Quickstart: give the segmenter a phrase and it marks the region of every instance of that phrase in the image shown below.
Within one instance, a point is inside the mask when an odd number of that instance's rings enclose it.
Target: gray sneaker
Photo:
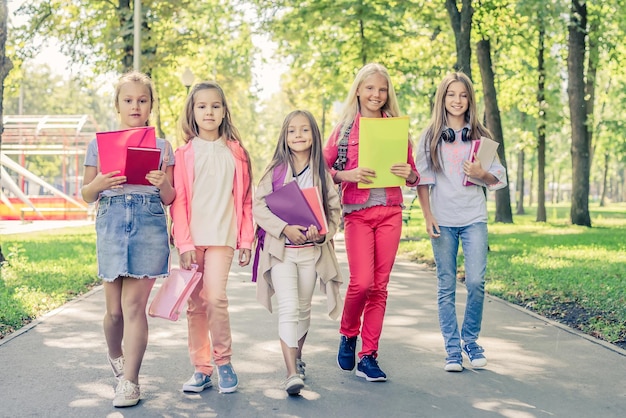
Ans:
[[[483,367],[487,365],[487,360],[484,354],[484,349],[479,345],[475,342],[472,342],[467,344],[463,345],[463,351],[468,357],[472,366],[477,368]]]
[[[449,355],[446,359],[446,363],[443,369],[448,372],[463,372],[463,367],[462,363],[463,361],[462,356],[460,352],[456,352]]]
[[[304,389],[304,383],[298,374],[294,374],[285,380],[283,383],[285,390],[290,396],[298,395],[303,387]]]
[[[183,384],[182,390],[185,392],[192,392],[199,393],[212,386],[211,375],[206,375],[200,372],[195,372],[189,380]]]
[[[237,375],[234,370],[231,363],[226,364],[221,366],[217,366],[218,372],[218,381],[219,391],[222,393],[231,393],[236,391],[238,386],[238,379]]]
[[[306,363],[300,359],[296,359],[296,369],[299,376],[303,381],[305,378],[305,371]]]

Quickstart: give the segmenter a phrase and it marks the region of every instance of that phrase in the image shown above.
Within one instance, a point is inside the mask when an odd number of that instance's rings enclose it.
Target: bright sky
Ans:
[[[255,46],[261,50],[261,56],[255,59],[253,72],[255,79],[261,89],[259,93],[260,99],[262,101],[268,98],[280,89],[280,75],[286,71],[285,65],[282,65],[273,58],[275,49],[274,45],[266,38],[259,36],[253,36],[252,40]],[[47,64],[54,71],[60,74],[65,74],[70,66],[68,57],[62,54],[58,45],[54,42],[50,41],[48,46],[43,49],[38,55],[33,58],[33,64],[38,65]],[[15,20],[14,13],[25,0],[8,0],[9,19]]]

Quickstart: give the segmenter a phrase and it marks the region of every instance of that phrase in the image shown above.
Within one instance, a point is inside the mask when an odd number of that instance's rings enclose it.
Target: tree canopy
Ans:
[[[466,69],[474,81],[481,111],[493,120],[493,99],[499,116],[512,197],[532,203],[539,190],[546,199],[574,201],[573,222],[584,224],[585,195],[592,201],[625,200],[626,148],[621,114],[626,101],[625,48],[620,42],[626,32],[626,10],[622,0],[600,2],[519,0],[511,3],[502,0],[429,2],[417,0],[378,0],[236,1],[142,0],[141,70],[153,76],[159,95],[158,129],[175,143],[177,123],[186,91],[179,80],[184,68],[190,67],[197,80],[214,79],[223,85],[236,123],[253,158],[257,175],[264,167],[273,149],[282,118],[293,108],[306,108],[314,113],[326,138],[335,123],[336,111],[360,66],[368,62],[380,62],[389,69],[403,112],[411,117],[411,133],[415,140],[428,121],[436,86],[445,74],[456,69]],[[102,76],[120,73],[132,67],[133,1],[26,0],[9,19],[6,56],[17,64],[6,82],[4,109],[14,112],[21,85],[25,113],[68,113],[78,106],[93,114],[106,127],[114,116],[105,109],[112,104],[102,87]],[[53,39],[83,72],[59,79],[45,68],[31,68],[28,64],[46,42]],[[281,91],[261,102],[254,71],[260,59],[274,59],[288,68],[281,78]],[[270,39],[276,46],[273,57],[261,57],[258,39]],[[488,46],[489,64],[479,63],[479,48]],[[62,87],[42,100],[30,99],[57,85]],[[585,8],[585,21],[580,24],[581,6]],[[578,222],[579,202],[584,221]],[[589,169],[578,170],[579,164],[587,164]],[[520,184],[527,190],[514,190]]]

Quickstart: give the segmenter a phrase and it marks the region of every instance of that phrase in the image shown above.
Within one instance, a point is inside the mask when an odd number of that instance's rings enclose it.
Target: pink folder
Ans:
[[[154,127],[140,127],[123,130],[104,132],[97,132],[96,136],[100,166],[99,171],[106,174],[112,171],[121,170],[120,175],[125,175],[126,169],[127,147],[133,147],[156,148],[156,139]]]
[[[197,272],[197,266],[193,265],[191,270],[187,270],[178,268],[172,268],[169,275],[162,284],[150,305],[148,314],[153,317],[159,317],[173,321],[177,321],[181,312],[184,308],[187,301],[190,295],[202,277],[202,273]]]
[[[317,219],[313,211],[309,205],[297,182],[293,181],[288,183],[281,188],[266,196],[265,201],[271,212],[290,225],[299,225],[305,227],[312,225],[316,226],[318,230],[322,230],[322,226]]]
[[[328,233],[328,226],[319,190],[320,189],[316,186],[308,188],[302,189],[302,193],[303,193],[309,205],[313,211],[318,221],[322,227],[319,231],[319,234],[323,235]]]

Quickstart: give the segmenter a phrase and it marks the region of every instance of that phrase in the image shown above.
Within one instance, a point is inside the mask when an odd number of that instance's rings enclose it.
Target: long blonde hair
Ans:
[[[114,90],[114,103],[116,111],[119,113],[119,97],[122,86],[129,83],[138,83],[144,86],[148,89],[150,97],[150,111],[152,112],[155,106],[156,99],[155,88],[151,78],[146,74],[136,71],[130,71],[125,73],[119,78]],[[146,126],[150,125],[149,118],[146,122]]]
[[[468,104],[468,108],[464,115],[465,123],[470,125],[470,139],[477,139],[483,136],[493,138],[488,129],[482,125],[477,115],[477,107],[475,93],[472,82],[467,75],[461,72],[454,72],[445,76],[440,83],[437,89],[430,122],[424,132],[424,152],[431,157],[428,161],[430,168],[437,172],[441,172],[443,168],[440,159],[440,145],[442,141],[441,134],[448,127],[447,112],[445,106],[445,100],[448,89],[451,84],[455,82],[460,82],[464,85],[467,92]]]
[[[387,80],[388,90],[388,96],[386,101],[381,110],[389,116],[396,117],[400,115],[400,112],[396,95],[392,82],[387,70],[383,65],[376,63],[369,63],[360,69],[356,76],[348,93],[339,119],[338,126],[340,126],[340,132],[337,138],[337,142],[341,139],[345,131],[352,125],[357,114],[360,110],[359,101],[357,94],[357,90],[366,78],[377,73],[383,76]]]
[[[295,174],[293,156],[288,144],[287,138],[289,125],[294,118],[299,115],[306,117],[311,128],[312,140],[312,144],[309,159],[309,166],[315,180],[318,177],[321,189],[320,192],[322,199],[325,213],[328,218],[329,214],[329,209],[327,200],[326,165],[323,155],[323,147],[321,135],[318,125],[313,115],[308,110],[294,110],[285,117],[271,162],[262,177],[268,176],[272,176],[273,170],[278,166],[282,164],[288,164]]]

